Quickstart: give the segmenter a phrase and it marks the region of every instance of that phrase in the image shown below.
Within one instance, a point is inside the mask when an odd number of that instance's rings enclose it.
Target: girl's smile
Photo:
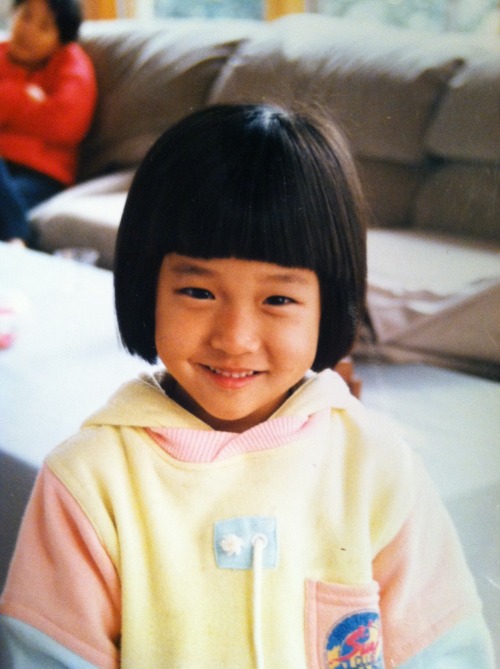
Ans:
[[[291,388],[300,381],[315,359],[320,323],[320,294],[318,278],[313,271],[233,258],[205,260],[170,253],[163,261],[158,282],[156,316],[156,344],[159,357],[177,382],[176,398],[179,403],[215,429],[236,432],[240,432],[268,418],[285,400]]]
[[[205,367],[210,373],[214,375],[214,381],[224,388],[238,388],[243,386],[252,379],[254,379],[259,372],[250,370],[235,370],[214,368],[209,366]]]

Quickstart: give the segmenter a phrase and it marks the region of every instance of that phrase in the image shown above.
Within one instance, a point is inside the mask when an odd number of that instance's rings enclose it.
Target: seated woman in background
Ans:
[[[75,182],[78,146],[89,129],[97,97],[97,89],[92,62],[76,41],[82,18],[79,0],[16,0],[10,39],[0,44],[0,240],[27,243],[30,237],[28,210]]]

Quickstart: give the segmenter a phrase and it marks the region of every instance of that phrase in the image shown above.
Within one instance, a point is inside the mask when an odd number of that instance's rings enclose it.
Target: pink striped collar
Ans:
[[[329,410],[323,410],[309,417],[297,416],[285,416],[268,420],[240,434],[207,430],[201,430],[186,428],[146,428],[146,431],[163,450],[179,461],[195,463],[209,463],[246,453],[262,451],[281,446],[295,439],[305,437],[310,430],[315,428],[329,414]]]

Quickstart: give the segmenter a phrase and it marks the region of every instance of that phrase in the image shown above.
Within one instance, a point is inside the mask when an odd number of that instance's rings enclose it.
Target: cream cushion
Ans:
[[[66,247],[88,247],[97,249],[100,255],[98,263],[101,267],[112,268],[117,231],[129,188],[134,174],[134,170],[125,170],[114,174],[93,179],[65,191],[34,208],[31,212],[31,220],[35,227],[41,244],[44,250],[50,252]]]
[[[419,359],[419,354],[437,356],[448,362],[490,362],[500,367],[500,247],[472,241],[468,243],[448,236],[429,235],[423,232],[386,230],[370,230],[368,238],[368,308],[380,352],[389,353],[406,352],[406,358]]]

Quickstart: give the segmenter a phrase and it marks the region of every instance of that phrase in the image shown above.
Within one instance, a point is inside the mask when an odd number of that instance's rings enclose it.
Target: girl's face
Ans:
[[[32,69],[42,66],[55,52],[61,45],[59,33],[54,15],[45,0],[24,0],[15,13],[12,25],[9,47],[9,54],[14,61],[23,66]]]
[[[215,429],[232,432],[241,432],[267,419],[286,399],[291,388],[300,381],[315,359],[318,340],[321,308],[319,280],[312,270],[290,268],[263,262],[234,259],[201,259],[169,253],[164,259],[160,271],[157,294],[155,339],[158,355],[178,384],[177,402]]]

